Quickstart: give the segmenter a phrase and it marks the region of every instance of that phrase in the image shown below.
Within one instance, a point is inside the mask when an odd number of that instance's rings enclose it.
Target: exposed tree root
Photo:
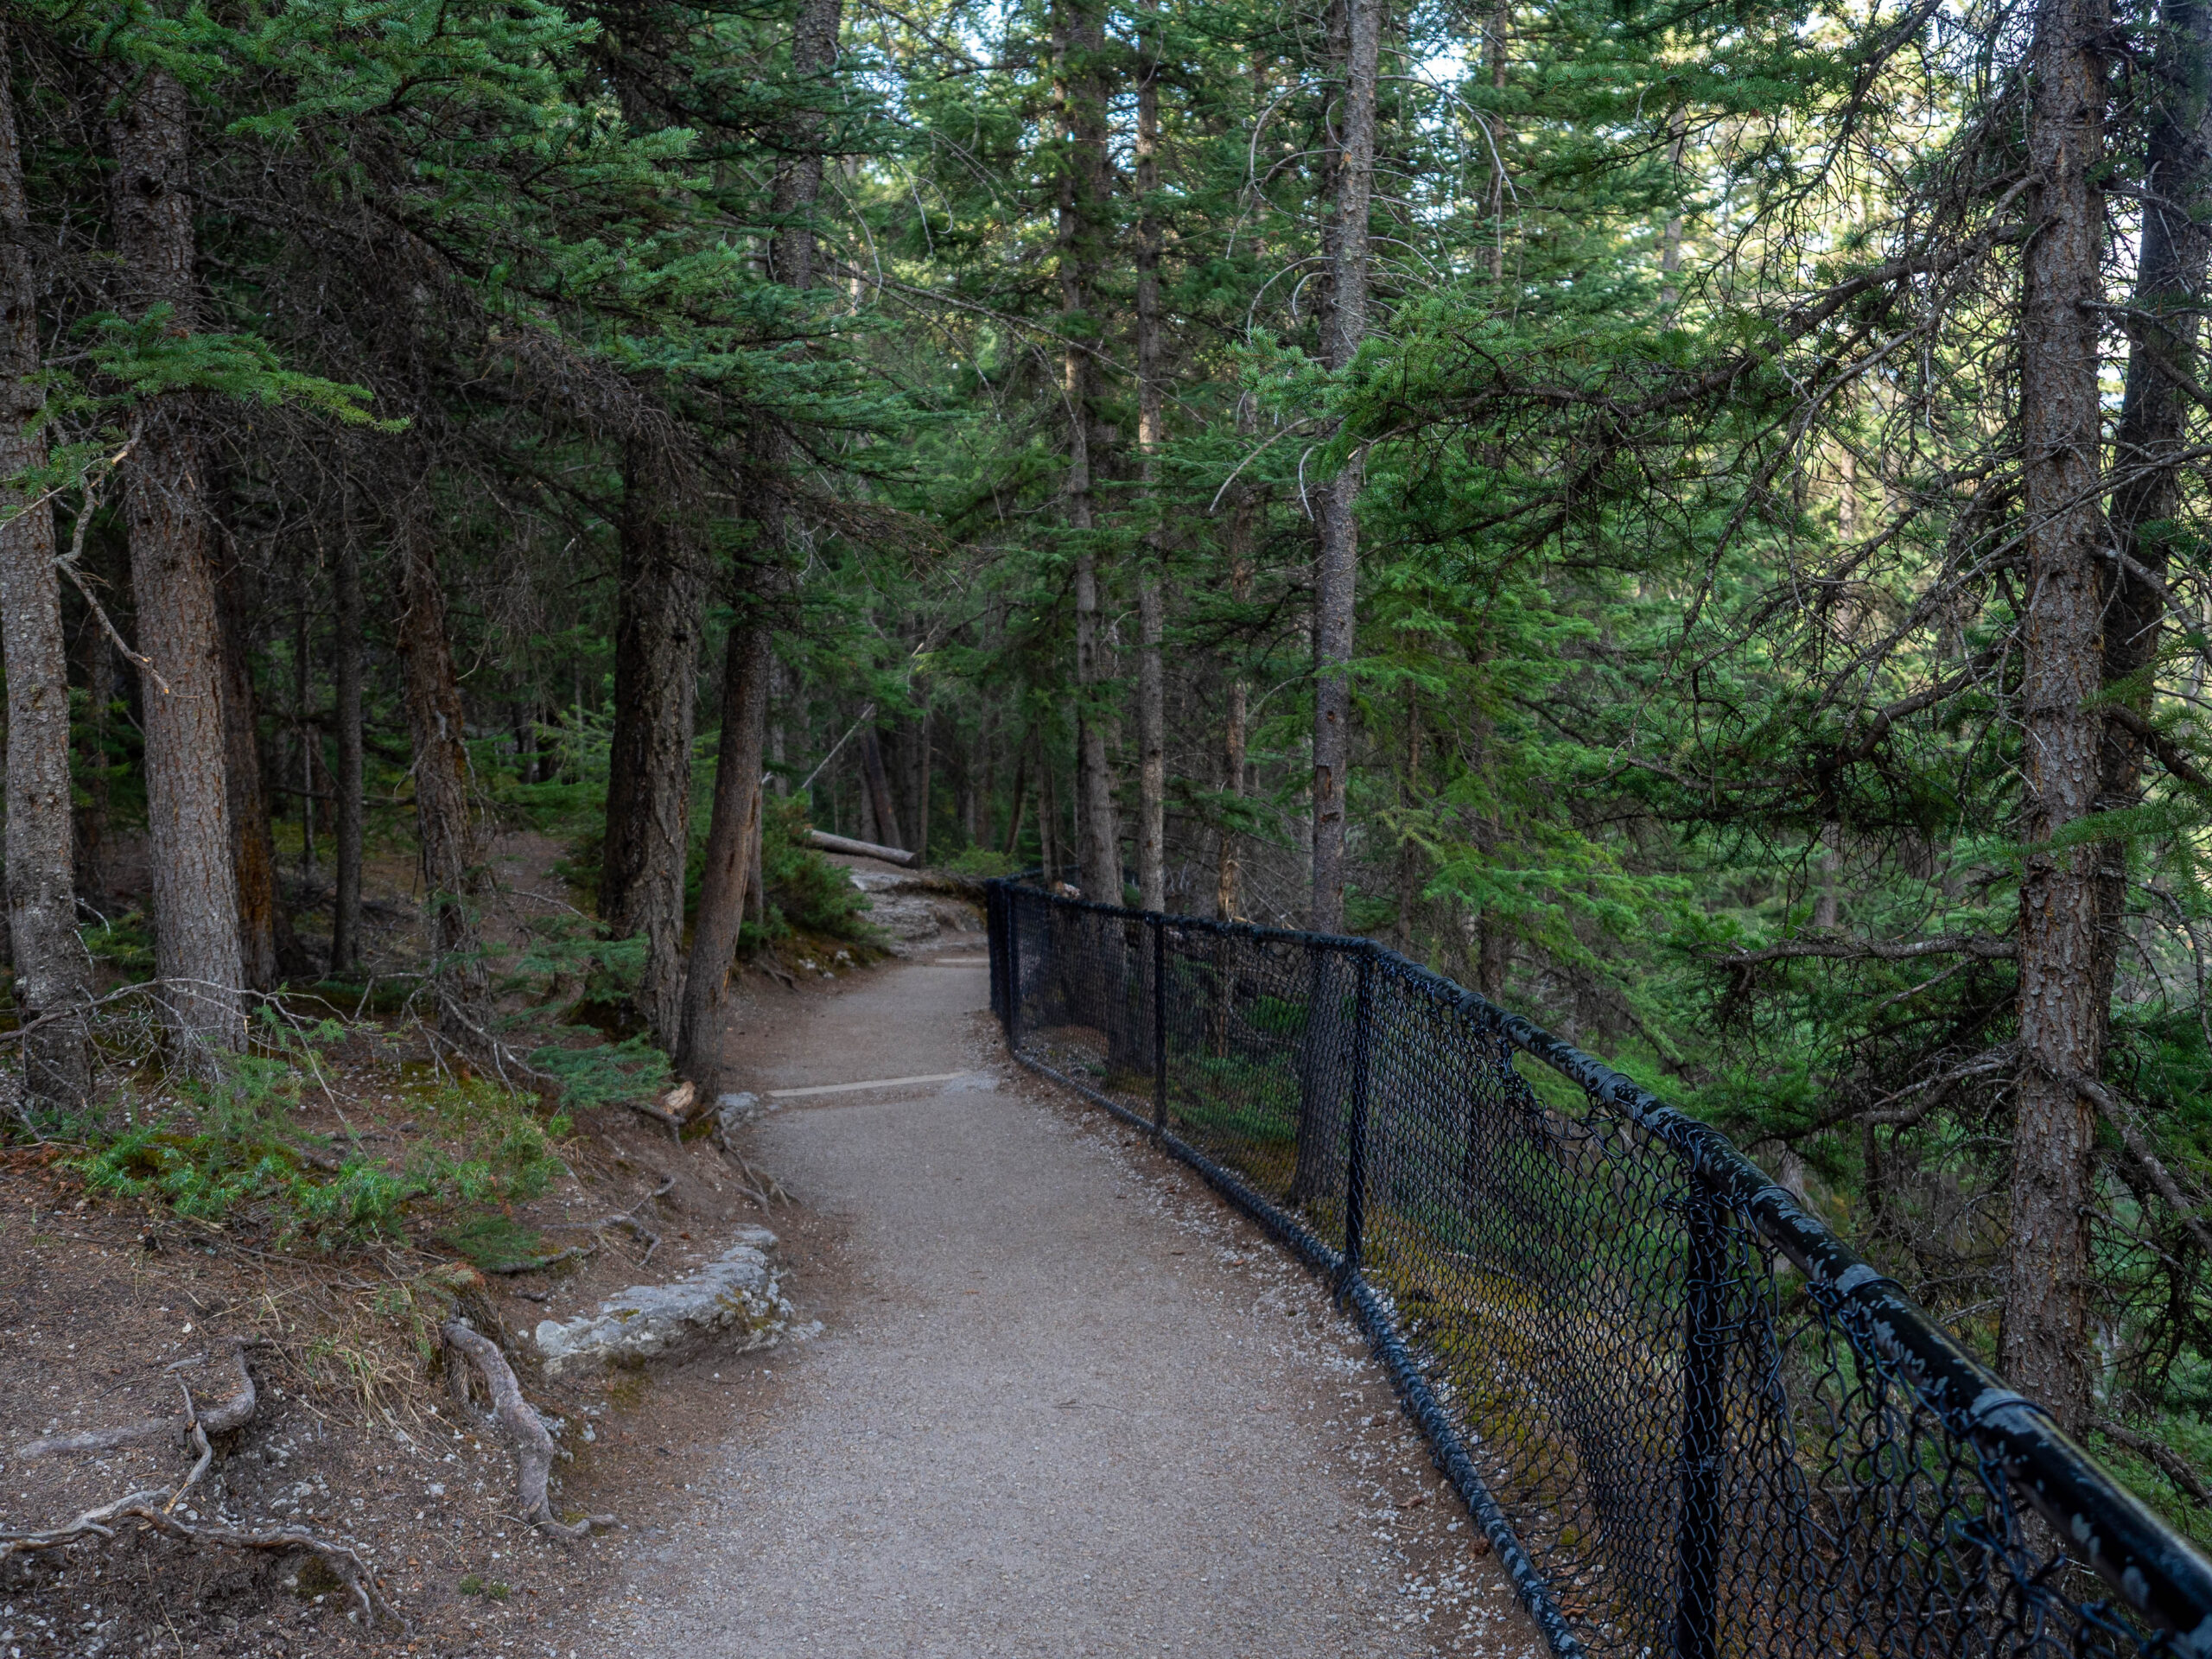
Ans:
[[[569,1248],[545,1257],[515,1263],[489,1266],[481,1269],[488,1274],[510,1275],[546,1270],[571,1260],[580,1260],[595,1253],[596,1244],[588,1243]],[[534,1296],[531,1300],[543,1300]]]
[[[684,1125],[682,1120],[648,1102],[632,1100],[626,1103],[632,1110],[666,1128],[673,1141],[680,1146],[682,1132]]]
[[[516,1446],[518,1459],[518,1496],[524,1517],[541,1530],[565,1541],[583,1538],[595,1527],[604,1529],[617,1524],[612,1515],[590,1515],[573,1525],[562,1522],[551,1512],[547,1489],[555,1450],[540,1416],[524,1397],[517,1377],[497,1345],[461,1319],[453,1319],[440,1327],[443,1341],[471,1363],[490,1394],[496,1417]]]
[[[660,1234],[636,1213],[671,1192],[677,1182],[673,1175],[662,1174],[658,1187],[626,1211],[590,1224],[554,1224],[561,1227],[582,1226],[595,1233],[614,1229],[626,1230],[646,1246],[643,1262],[648,1264],[663,1241]],[[522,1273],[552,1265],[575,1256],[589,1254],[594,1246],[577,1246],[539,1262],[491,1270],[504,1273]]]
[[[601,1230],[619,1228],[629,1231],[646,1246],[640,1265],[647,1265],[663,1241],[660,1234],[633,1215],[626,1213],[608,1217],[596,1225]]]
[[[372,1569],[351,1548],[294,1527],[262,1530],[181,1520],[175,1512],[205,1475],[215,1455],[208,1435],[240,1427],[252,1416],[258,1397],[244,1358],[245,1344],[233,1343],[230,1351],[241,1386],[211,1411],[198,1413],[182,1383],[183,1414],[98,1433],[34,1443],[44,1451],[97,1451],[175,1433],[188,1440],[198,1456],[188,1475],[173,1489],[143,1489],[84,1512],[66,1525],[29,1534],[0,1531],[0,1562],[18,1555],[64,1548],[92,1540],[111,1542],[124,1526],[133,1522],[178,1541],[219,1548],[313,1554],[348,1587],[369,1621],[385,1620],[405,1630],[411,1628],[378,1591]]]
[[[152,1418],[102,1431],[92,1431],[33,1440],[19,1447],[18,1455],[28,1459],[52,1454],[100,1452],[167,1439],[186,1441],[196,1423],[210,1433],[222,1433],[243,1426],[252,1417],[257,1403],[256,1389],[245,1359],[245,1343],[232,1342],[227,1353],[235,1372],[238,1385],[233,1393],[210,1409],[195,1414],[188,1393],[184,1412],[177,1415]]]
[[[790,1196],[773,1175],[753,1166],[739,1152],[719,1126],[714,1133],[714,1142],[725,1157],[735,1165],[740,1173],[739,1185],[747,1196],[764,1213],[770,1211],[773,1202],[791,1203]]]

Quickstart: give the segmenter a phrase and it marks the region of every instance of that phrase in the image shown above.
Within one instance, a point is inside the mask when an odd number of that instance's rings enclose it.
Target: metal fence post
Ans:
[[[1154,1129],[1155,1135],[1164,1135],[1166,1127],[1168,1105],[1168,1081],[1166,1060],[1165,922],[1160,917],[1153,916],[1147,918],[1152,938],[1153,996]]]
[[[1369,1112],[1368,1065],[1371,1011],[1370,984],[1373,965],[1372,954],[1363,950],[1357,954],[1347,1154],[1344,1277],[1347,1282],[1360,1276],[1363,1270],[1368,1165]]]
[[[1677,1604],[1675,1612],[1674,1659],[1715,1659],[1718,1574],[1723,1522],[1720,1488],[1725,1451],[1726,1298],[1722,1281],[1727,1268],[1725,1224],[1719,1204],[1699,1191],[1690,1206],[1685,1326],[1683,1426],[1679,1473]]]
[[[1004,951],[1005,893],[996,879],[986,883],[986,921],[992,1014],[1001,1020],[1003,1033],[1005,1016]]]
[[[1004,921],[1006,1001],[1003,1023],[1009,1052],[1019,1052],[1020,978],[1019,957],[1018,893],[1010,888],[1005,893],[1006,901]]]

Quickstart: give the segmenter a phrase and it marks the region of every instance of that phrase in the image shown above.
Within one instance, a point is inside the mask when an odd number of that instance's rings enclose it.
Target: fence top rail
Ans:
[[[1891,1364],[1953,1433],[1975,1445],[2085,1561],[2138,1613],[2171,1635],[2174,1649],[2194,1659],[2212,1659],[2212,1563],[2120,1483],[2035,1402],[2008,1388],[1889,1278],[1876,1270],[1717,1130],[1662,1100],[1624,1074],[1526,1019],[1368,938],[1138,910],[1027,886],[1033,871],[986,884],[1061,908],[1156,926],[1367,957],[1444,1001],[1627,1119],[1667,1147],[1713,1198],[1745,1218],[1806,1277],[1808,1286],[1830,1308],[1859,1313],[1878,1358]]]

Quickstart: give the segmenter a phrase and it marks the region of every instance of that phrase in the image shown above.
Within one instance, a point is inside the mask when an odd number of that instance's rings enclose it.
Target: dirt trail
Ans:
[[[687,1510],[626,1548],[622,1585],[585,1617],[596,1651],[637,1659],[782,1659],[782,1656],[1390,1656],[1537,1652],[1539,1643],[1352,1333],[1312,1280],[1185,1173],[1094,1113],[1009,1067],[995,1046],[979,938],[873,971],[830,995],[764,999],[732,1036],[757,1086],[775,1089],[963,1072],[957,1081],[789,1099],[760,1131],[758,1151],[808,1205],[841,1218],[842,1270],[817,1312],[828,1330],[810,1344],[769,1356],[773,1397],[732,1413],[730,1437],[692,1476]]]

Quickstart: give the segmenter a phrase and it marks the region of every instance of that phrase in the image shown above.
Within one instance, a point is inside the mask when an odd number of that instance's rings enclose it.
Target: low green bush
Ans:
[[[316,1055],[297,1037],[288,1050],[234,1056],[217,1077],[180,1084],[181,1103],[93,1143],[74,1163],[92,1190],[160,1205],[182,1217],[228,1225],[283,1247],[337,1251],[378,1239],[404,1239],[416,1218],[444,1218],[535,1198],[563,1166],[551,1143],[570,1128],[566,1116],[539,1121],[531,1099],[486,1079],[434,1084],[416,1096],[418,1110],[435,1122],[440,1144],[417,1146],[394,1168],[353,1147],[341,1156],[292,1122],[307,1086],[318,1078]]]

